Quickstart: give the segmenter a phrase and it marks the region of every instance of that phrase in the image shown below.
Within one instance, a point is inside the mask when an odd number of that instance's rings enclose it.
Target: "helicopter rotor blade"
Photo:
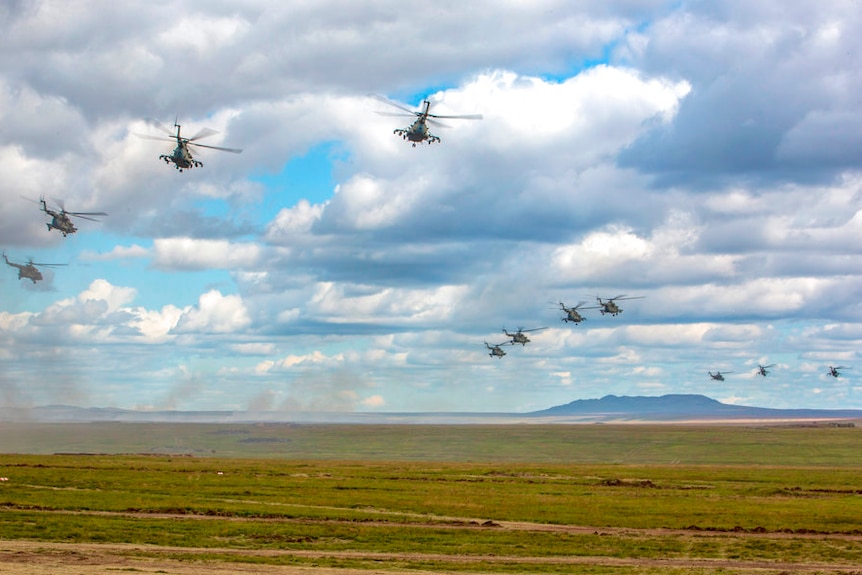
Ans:
[[[134,135],[139,138],[144,139],[164,141],[170,141],[175,142],[177,138],[168,138],[160,136],[154,136],[145,134],[135,133]]]
[[[99,220],[88,216],[105,216],[109,215],[105,212],[65,212],[67,215],[87,220],[92,221],[98,222]]]
[[[150,125],[169,135],[174,139],[176,139],[176,135],[175,132],[166,127],[154,119],[150,118],[145,118],[145,122]]]
[[[190,143],[196,140],[208,137],[214,135],[219,132],[210,128],[205,127],[200,130],[193,136],[187,139]]]
[[[33,262],[29,262],[31,265],[45,267],[53,267],[66,266],[69,264],[63,263],[47,263]]]
[[[379,101],[383,103],[394,107],[406,112],[411,115],[422,115],[418,112],[416,112],[408,108],[381,96],[374,94],[369,94],[369,98],[370,97]]]
[[[483,114],[452,115],[444,115],[428,114],[429,118],[457,119],[479,120],[483,119]]]
[[[430,117],[426,119],[428,123],[436,127],[448,129],[452,127],[442,122],[432,119]]]
[[[237,154],[242,153],[243,149],[228,148],[208,145],[196,143],[189,141],[188,144],[194,146],[198,147],[211,149],[233,153]]]
[[[404,113],[399,113],[380,111],[375,111],[375,113],[382,116],[395,117],[413,117],[419,115],[415,113],[408,114]]]

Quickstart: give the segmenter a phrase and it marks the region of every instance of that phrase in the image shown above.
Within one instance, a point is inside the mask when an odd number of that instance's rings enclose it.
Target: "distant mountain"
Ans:
[[[847,419],[862,418],[862,410],[786,409],[765,408],[726,404],[702,395],[688,394],[671,394],[662,396],[622,396],[608,395],[599,399],[579,400],[528,414],[537,417],[588,417],[598,419],[672,420],[689,419],[708,419],[712,420],[731,419]]]
[[[814,421],[819,420],[862,419],[862,410],[784,409],[774,409],[725,404],[702,395],[673,394],[661,396],[622,396],[608,395],[599,399],[576,400],[569,403],[530,413],[437,412],[337,412],[223,411],[154,411],[56,405],[27,408],[0,407],[0,422],[59,423],[63,422],[214,423],[378,423],[398,424],[421,423],[437,424],[578,423],[625,421],[668,422],[691,420],[726,421],[752,419],[777,421],[781,420]]]

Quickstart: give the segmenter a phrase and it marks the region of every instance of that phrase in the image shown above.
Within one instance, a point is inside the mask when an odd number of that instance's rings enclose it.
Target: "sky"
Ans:
[[[477,0],[473,2],[202,0],[173,1],[13,0],[0,4],[0,246],[13,261],[68,264],[44,270],[45,280],[35,284],[4,265],[0,280],[0,405],[23,408],[55,404],[147,410],[231,410],[387,412],[527,412],[606,395],[704,394],[728,403],[785,408],[862,408],[862,52],[858,38],[862,17],[859,0],[667,1]],[[179,172],[159,159],[173,144],[140,137],[161,135],[148,118],[191,135],[206,127],[218,131],[200,143],[244,150],[240,155],[200,148],[202,167]],[[392,132],[412,122],[377,96],[417,111],[426,98],[440,115],[482,114],[483,120],[449,120],[431,130],[442,142],[414,147]],[[78,233],[62,238],[36,203],[40,198],[71,211],[109,213],[95,222],[77,219]],[[588,306],[623,293],[623,313],[615,317],[587,308],[583,324],[563,323],[559,303]],[[519,327],[529,331],[530,344],[504,347],[504,358],[489,357],[484,342],[498,344]],[[756,375],[758,365],[775,364],[767,377]],[[827,376],[829,366],[845,366],[839,378]],[[717,370],[728,372],[723,382],[708,377]]]

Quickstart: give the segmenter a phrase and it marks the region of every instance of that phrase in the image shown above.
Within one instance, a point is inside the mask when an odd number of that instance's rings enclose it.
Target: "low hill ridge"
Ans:
[[[751,419],[774,420],[813,420],[862,419],[862,409],[779,409],[727,404],[703,395],[691,394],[670,394],[659,396],[625,396],[607,395],[599,399],[581,399],[539,411],[524,413],[457,412],[391,412],[231,411],[207,410],[165,411],[129,410],[112,407],[79,407],[64,405],[53,405],[29,408],[0,407],[0,422],[128,422],[147,423],[168,422],[213,423],[292,422],[301,423],[503,423],[552,421],[557,422],[607,422],[618,421],[669,422],[691,420],[727,421]]]
[[[862,410],[790,409],[767,408],[727,404],[703,395],[693,394],[669,394],[661,396],[625,396],[607,395],[599,399],[584,399],[530,413],[534,416],[610,416],[636,418],[672,419],[691,418],[730,419],[745,418],[766,418],[770,419],[791,418],[862,418]]]

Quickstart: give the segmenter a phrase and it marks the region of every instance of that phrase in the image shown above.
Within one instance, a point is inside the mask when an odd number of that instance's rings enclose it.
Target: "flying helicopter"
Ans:
[[[766,377],[769,373],[768,369],[773,367],[777,364],[772,364],[764,366],[759,364],[758,367],[756,374]]]
[[[624,295],[619,295],[603,301],[601,297],[596,298],[599,305],[600,312],[602,315],[609,314],[615,316],[623,312],[623,309],[618,306],[616,302],[619,301],[637,299],[642,299],[646,296],[636,296],[628,297]]]
[[[431,103],[427,100],[423,100],[423,108],[421,112],[416,112],[380,96],[372,95],[377,100],[401,110],[406,113],[397,113],[378,111],[376,113],[387,116],[410,117],[417,117],[409,127],[396,129],[392,132],[400,136],[406,141],[411,141],[414,148],[419,143],[426,142],[430,144],[441,141],[439,137],[430,133],[428,123],[438,127],[449,127],[436,120],[441,118],[448,119],[465,119],[478,120],[484,117],[480,114],[456,115],[438,115],[429,113]]]
[[[41,263],[34,263],[30,258],[26,264],[20,264],[9,260],[5,252],[2,253],[7,266],[18,268],[18,280],[25,278],[30,279],[34,284],[38,281],[44,280],[41,271],[36,266],[50,267],[63,266],[67,264]]]
[[[136,134],[140,137],[147,139],[176,141],[176,146],[171,154],[163,154],[158,157],[168,164],[173,163],[176,169],[181,173],[185,169],[191,169],[195,167],[203,167],[203,163],[195,158],[191,151],[192,147],[206,148],[238,154],[242,152],[242,149],[230,148],[201,144],[195,141],[213,135],[218,132],[209,128],[201,128],[194,136],[187,138],[181,136],[181,125],[175,120],[174,126],[176,130],[175,133],[154,120],[148,119],[148,123],[165,133],[171,137],[154,136],[142,134]]]
[[[843,366],[835,366],[837,367],[830,366],[829,369],[828,375],[830,375],[833,377],[837,378],[841,376],[840,370],[846,369],[850,369],[850,368]]]
[[[489,352],[489,357],[496,357],[501,358],[506,355],[501,346],[506,345],[512,345],[511,341],[493,345],[489,345],[486,340],[485,345]]]
[[[60,201],[54,200],[58,203],[59,211],[55,211],[49,208],[44,198],[40,198],[41,210],[52,217],[52,221],[46,224],[48,230],[57,229],[65,237],[78,231],[69,216],[75,217],[92,221],[99,221],[89,216],[107,216],[108,214],[104,212],[67,212]]]
[[[722,372],[718,371],[714,374],[711,371],[707,371],[712,380],[721,381],[725,381],[724,374],[734,373],[731,371]]]
[[[520,328],[514,333],[510,333],[503,327],[503,332],[507,337],[511,338],[510,344],[514,345],[519,343],[524,346],[531,341],[524,333],[529,332],[538,331],[543,330],[548,328],[547,327],[537,328],[526,330]]]
[[[578,310],[581,309],[596,309],[598,306],[581,307],[587,302],[579,302],[575,307],[568,307],[562,302],[558,302],[561,309],[566,315],[565,317],[561,318],[561,321],[568,323],[569,322],[579,323],[587,319],[581,315]]]

